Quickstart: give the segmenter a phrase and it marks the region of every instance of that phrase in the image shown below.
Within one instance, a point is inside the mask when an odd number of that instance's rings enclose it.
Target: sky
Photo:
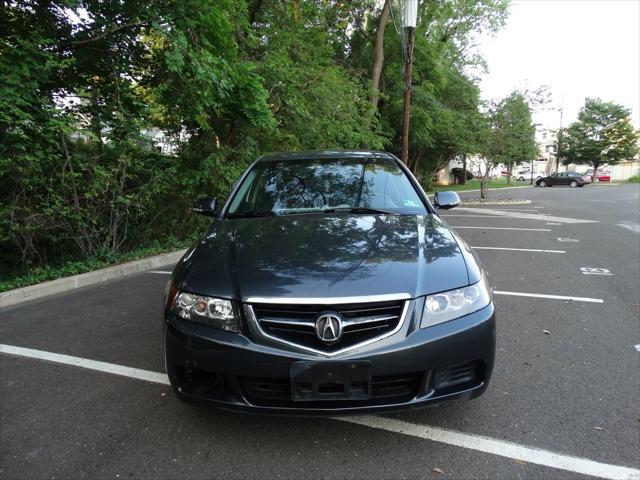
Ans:
[[[489,73],[484,75],[480,84],[483,99],[503,98],[516,88],[534,89],[547,84],[553,100],[545,110],[534,113],[534,121],[547,128],[558,128],[560,121],[559,107],[563,105],[563,127],[575,120],[586,97],[596,97],[621,104],[632,109],[632,123],[640,129],[640,0],[517,0],[512,3],[506,26],[494,37],[480,38],[479,50],[488,63]]]

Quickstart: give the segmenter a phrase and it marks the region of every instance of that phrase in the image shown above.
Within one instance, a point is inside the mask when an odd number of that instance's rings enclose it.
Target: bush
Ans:
[[[637,174],[631,177],[627,180],[630,183],[640,183],[640,174]]]
[[[456,167],[451,170],[451,172],[454,176],[456,180],[456,183],[462,183],[463,178],[467,177],[466,178],[467,181],[471,180],[474,178],[473,174],[469,171],[462,168]]]

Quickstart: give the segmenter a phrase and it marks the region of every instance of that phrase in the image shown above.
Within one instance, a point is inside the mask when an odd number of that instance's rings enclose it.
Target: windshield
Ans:
[[[426,214],[426,209],[420,197],[403,171],[393,159],[323,159],[321,160],[294,160],[258,162],[249,173],[235,195],[227,213],[229,216],[254,215],[282,215],[298,213],[309,213],[341,210],[380,213],[409,214]]]

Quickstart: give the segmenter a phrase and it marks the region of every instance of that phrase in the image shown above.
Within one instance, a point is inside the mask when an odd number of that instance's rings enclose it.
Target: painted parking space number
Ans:
[[[589,275],[608,275],[610,276],[614,274],[610,272],[610,270],[603,268],[585,267],[581,267],[580,270],[582,274]]]

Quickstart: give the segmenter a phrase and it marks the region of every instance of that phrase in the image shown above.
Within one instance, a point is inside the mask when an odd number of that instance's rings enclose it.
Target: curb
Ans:
[[[532,188],[535,186],[533,185],[522,185],[520,186],[507,187],[493,188],[489,188],[489,191],[494,192],[498,192],[502,190],[520,189],[527,188]],[[469,190],[452,190],[456,193],[461,194],[469,192],[480,192],[480,189],[471,189]],[[429,196],[438,192],[427,192]]]
[[[6,307],[52,295],[118,278],[176,262],[184,255],[186,249],[154,256],[68,277],[45,282],[0,293],[0,308]]]

